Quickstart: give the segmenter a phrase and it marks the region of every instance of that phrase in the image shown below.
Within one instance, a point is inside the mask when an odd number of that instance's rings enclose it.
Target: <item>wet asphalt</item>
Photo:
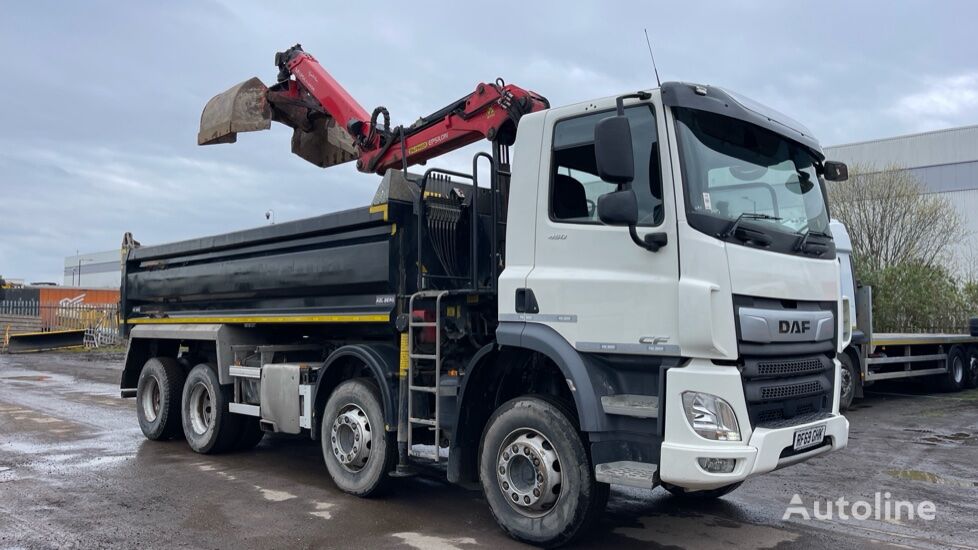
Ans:
[[[183,441],[151,442],[144,439],[136,423],[134,400],[118,398],[121,356],[86,353],[0,356],[0,547],[324,548],[504,549],[522,547],[498,530],[481,495],[428,476],[400,480],[385,499],[358,499],[337,491],[326,473],[317,443],[299,437],[268,437],[252,452],[215,456],[195,455]],[[680,504],[663,490],[614,489],[606,514],[577,547],[721,549],[725,548],[978,548],[978,391],[949,394],[930,393],[925,384],[879,386],[849,414],[852,427],[849,449],[753,479],[721,500],[701,506]],[[798,516],[782,519],[795,493],[811,515],[815,500],[874,500],[875,492],[890,493],[890,500],[932,501],[937,509],[935,520],[806,520]]]

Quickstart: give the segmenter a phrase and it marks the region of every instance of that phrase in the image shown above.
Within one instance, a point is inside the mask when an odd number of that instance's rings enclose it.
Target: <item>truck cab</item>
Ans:
[[[821,152],[808,131],[795,122],[717,88],[670,82],[640,98],[625,99],[622,112],[630,128],[634,178],[627,184],[637,199],[638,221],[633,228],[602,224],[599,207],[602,197],[624,186],[602,180],[595,158],[595,129],[601,121],[616,115],[616,98],[587,102],[524,116],[514,149],[505,271],[499,276],[499,343],[535,341],[577,355],[592,386],[577,385],[578,408],[596,412],[582,417],[584,431],[608,432],[601,437],[630,438],[620,416],[656,418],[661,425],[661,441],[631,442],[643,450],[629,457],[609,456],[609,472],[647,472],[650,478],[691,491],[715,489],[846,445],[848,423],[838,412],[838,364],[834,355],[847,344],[839,313],[842,307],[838,265],[828,227]],[[817,446],[798,445],[795,435],[817,426],[825,428]],[[634,229],[642,240],[653,236],[660,245],[653,251],[635,244],[628,233]],[[621,372],[607,372],[610,383],[593,374],[621,360]],[[533,310],[515,297],[521,294],[532,297]]]

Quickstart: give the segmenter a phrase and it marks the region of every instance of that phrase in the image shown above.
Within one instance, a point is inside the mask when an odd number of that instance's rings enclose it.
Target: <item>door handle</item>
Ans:
[[[515,301],[515,311],[518,313],[529,313],[534,314],[539,313],[539,307],[532,289],[526,288],[520,288],[516,290]]]

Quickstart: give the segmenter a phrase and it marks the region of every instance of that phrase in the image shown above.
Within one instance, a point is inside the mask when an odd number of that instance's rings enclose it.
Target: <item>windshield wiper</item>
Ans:
[[[799,240],[794,248],[797,251],[805,251],[810,236],[814,236],[828,239],[829,241],[834,240],[831,234],[823,231],[814,231],[809,229],[802,233]],[[821,256],[826,251],[822,250],[817,252],[817,255]]]
[[[725,239],[735,235],[740,223],[743,219],[754,220],[763,220],[780,221],[782,218],[761,213],[744,212],[739,215],[724,232],[717,235],[720,238]]]

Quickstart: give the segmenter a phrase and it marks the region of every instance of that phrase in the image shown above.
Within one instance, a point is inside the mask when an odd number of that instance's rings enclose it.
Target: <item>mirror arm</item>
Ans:
[[[624,99],[636,98],[642,100],[647,100],[651,98],[651,93],[643,91],[623,95],[616,98],[617,116],[624,116]]]
[[[658,252],[662,247],[666,245],[668,241],[666,233],[659,232],[645,235],[644,239],[638,235],[635,225],[629,225],[629,234],[634,243],[640,247],[653,252]]]

